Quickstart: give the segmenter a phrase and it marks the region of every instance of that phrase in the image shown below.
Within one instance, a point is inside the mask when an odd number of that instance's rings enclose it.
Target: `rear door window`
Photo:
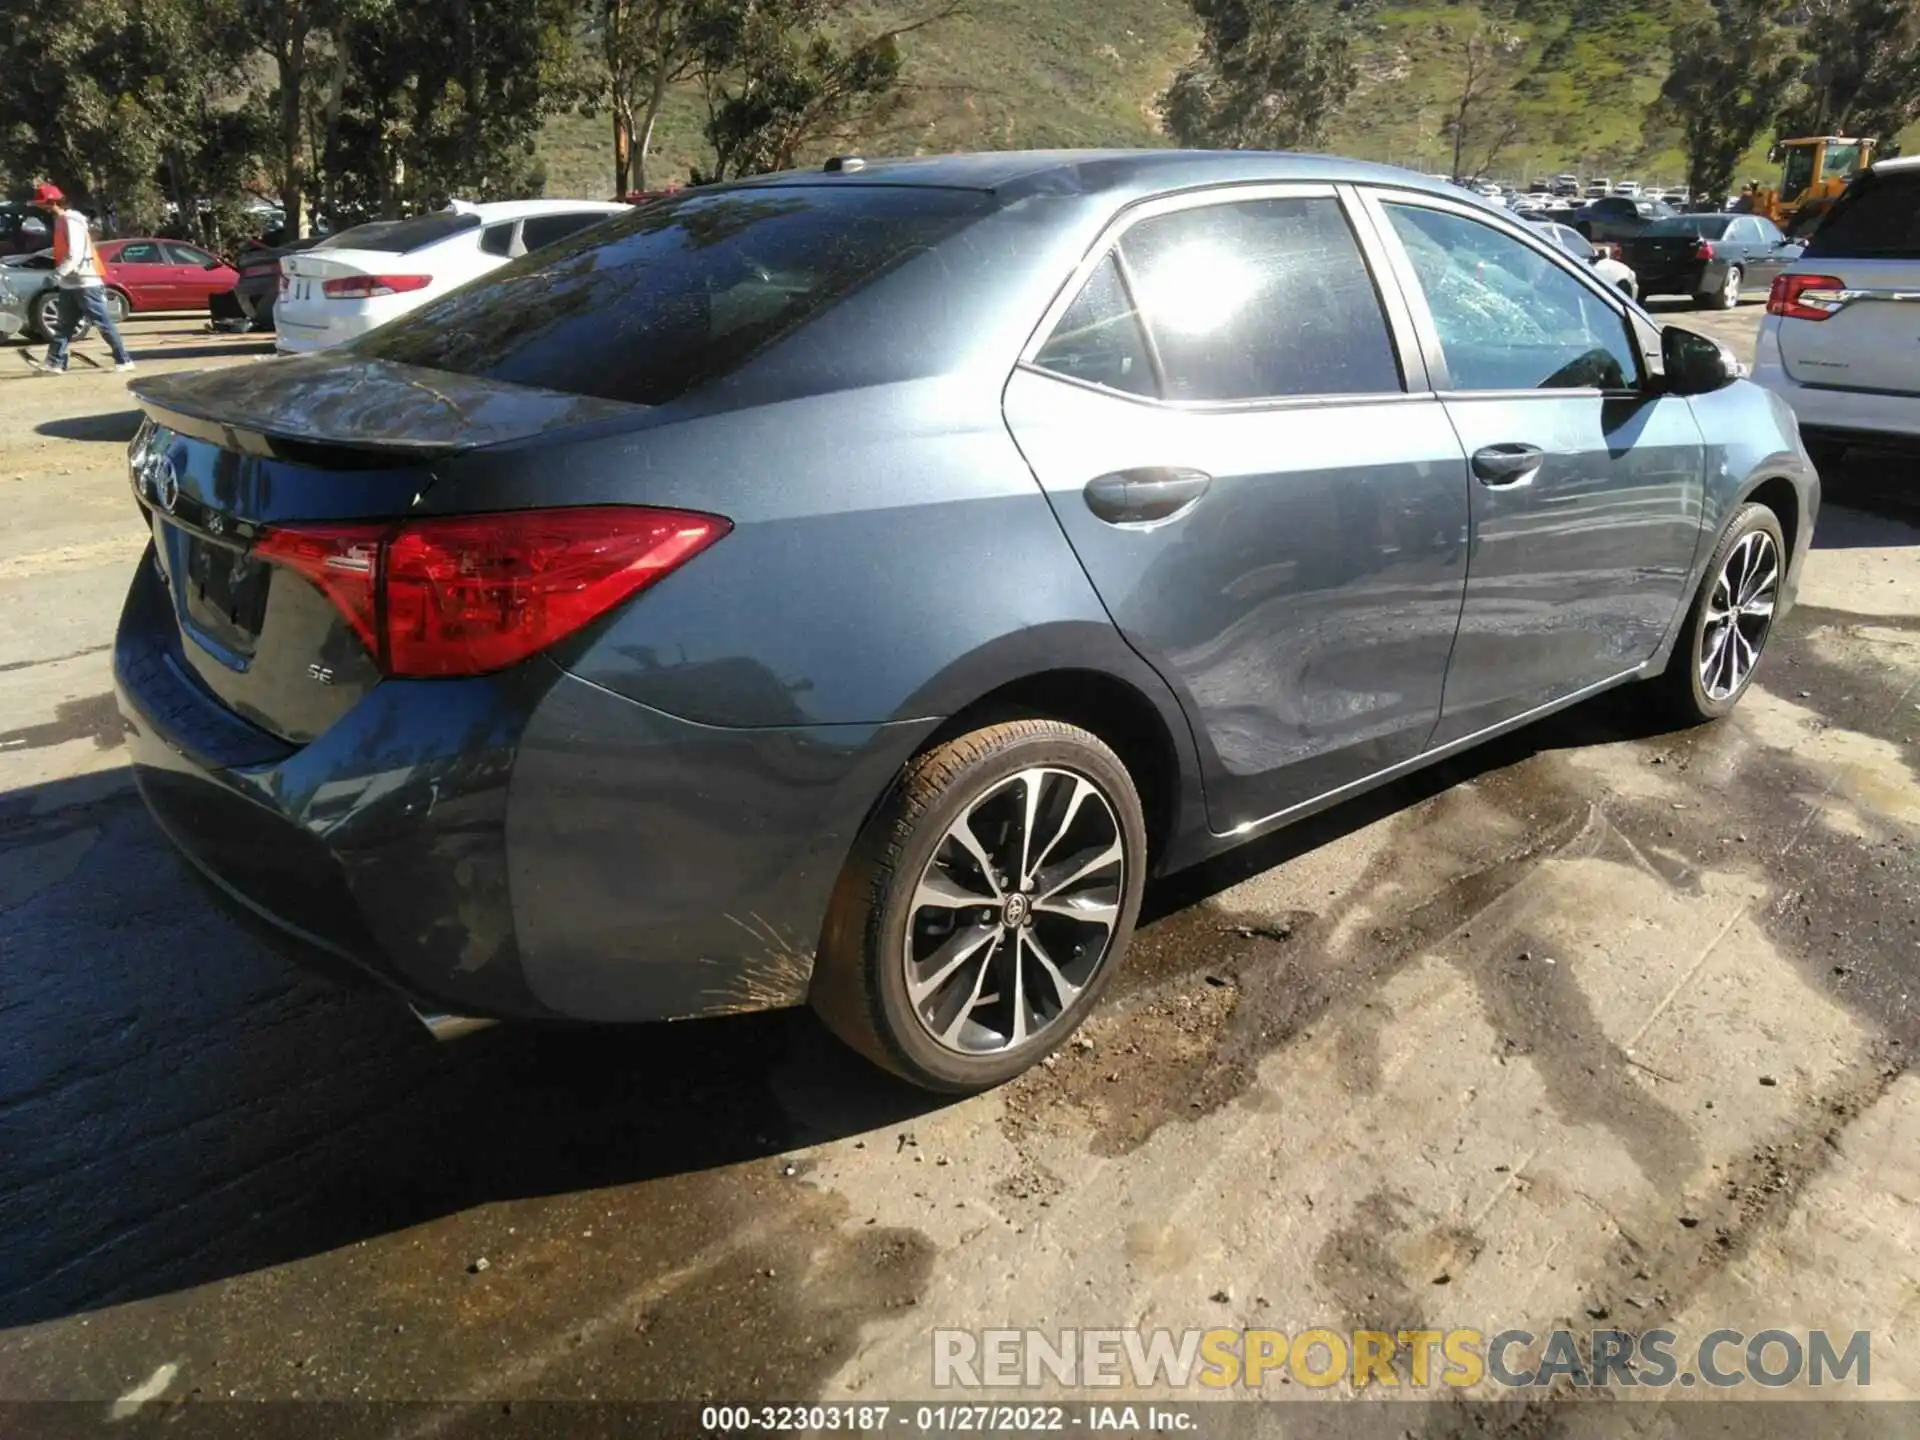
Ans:
[[[1147,218],[1127,230],[1119,246],[1145,325],[1163,365],[1165,398],[1176,401],[1225,402],[1304,396],[1396,393],[1403,387],[1396,353],[1376,288],[1338,201],[1330,197],[1284,197],[1211,204]]]
[[[789,185],[681,192],[609,218],[543,250],[535,251],[353,342],[354,351],[364,356],[613,400],[659,405],[728,374],[886,273],[926,253],[996,207],[994,196],[979,191],[878,185]]]
[[[1123,283],[1113,254],[1101,260],[1034,359],[1035,366],[1065,377],[1135,395],[1155,397],[1160,393],[1138,314]]]
[[[113,263],[121,265],[147,264],[152,265],[163,263],[159,245],[152,242],[131,242],[122,246],[115,257]]]
[[[1845,192],[1813,235],[1804,257],[1808,261],[1823,259],[1920,259],[1920,167],[1890,171],[1868,171]]]

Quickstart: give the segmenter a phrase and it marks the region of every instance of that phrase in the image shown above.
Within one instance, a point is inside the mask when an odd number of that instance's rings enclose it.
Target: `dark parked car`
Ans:
[[[1656,220],[1675,215],[1675,210],[1661,202],[1623,196],[1611,195],[1591,200],[1575,211],[1569,223],[1591,241],[1619,241],[1635,236]]]
[[[1685,722],[1723,715],[1746,689],[1808,552],[1819,492],[1783,402],[1744,382],[1716,342],[1653,321],[1533,229],[1407,172],[1324,157],[1159,152],[958,156],[858,165],[687,191],[578,232],[332,352],[142,383],[131,479],[155,538],[131,580],[113,663],[134,773],[158,822],[236,910],[305,948],[374,971],[445,1029],[458,1016],[634,1022],[810,1001],[852,1045],[918,1084],[960,1091],[997,1083],[1046,1055],[1085,1017],[1123,959],[1146,882],[1591,695],[1635,681]]]
[[[0,202],[0,256],[31,255],[49,247],[52,242],[52,215],[44,209],[15,202]]]
[[[1762,216],[1710,212],[1673,215],[1656,221],[1635,237],[1621,243],[1622,257],[1639,275],[1643,295],[1690,295],[1699,306],[1735,308],[1744,292],[1766,293],[1774,277],[1800,257],[1805,244],[1788,239],[1772,221]]]
[[[243,250],[237,261],[238,278],[233,288],[233,296],[250,329],[257,331],[273,330],[274,308],[280,289],[280,258],[309,249],[327,237],[322,232],[316,234],[279,245],[257,246]]]

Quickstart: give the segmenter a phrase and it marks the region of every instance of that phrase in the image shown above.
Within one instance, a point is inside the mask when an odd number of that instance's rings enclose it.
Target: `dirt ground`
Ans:
[[[41,380],[0,349],[0,1391],[0,1399],[403,1399],[927,1397],[933,1327],[1592,1328],[1872,1330],[1874,1398],[1913,1398],[1920,1381],[1910,1322],[1920,1304],[1920,1084],[1909,1071],[1920,978],[1920,532],[1898,517],[1908,477],[1875,465],[1831,478],[1798,610],[1733,718],[1695,731],[1664,731],[1619,692],[1159,886],[1117,996],[1059,1058],[999,1092],[953,1104],[906,1091],[841,1052],[804,1012],[583,1035],[502,1029],[439,1047],[381,996],[333,990],[284,967],[209,909],[131,795],[109,693],[108,648],[128,569],[143,546],[122,455],[137,420],[121,379],[100,370]],[[257,362],[258,341],[207,337],[188,322],[137,322],[131,338],[143,371]],[[1757,307],[1699,322],[1749,349]],[[1647,1405],[1606,1429],[1660,1433]]]

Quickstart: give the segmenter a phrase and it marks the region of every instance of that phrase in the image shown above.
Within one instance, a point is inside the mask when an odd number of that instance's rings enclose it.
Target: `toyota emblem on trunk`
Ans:
[[[179,479],[174,465],[166,455],[155,453],[149,455],[146,470],[146,480],[149,493],[156,503],[169,513],[174,511],[179,500],[180,488]]]

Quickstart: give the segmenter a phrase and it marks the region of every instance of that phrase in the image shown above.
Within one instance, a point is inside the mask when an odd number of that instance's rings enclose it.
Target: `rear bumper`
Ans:
[[[507,1019],[652,1020],[755,1009],[804,1001],[819,931],[844,858],[871,802],[935,722],[734,731],[690,724],[597,688],[542,659],[496,676],[450,681],[386,681],[312,743],[294,749],[237,719],[202,689],[184,662],[158,577],[142,563],[115,642],[115,683],[136,780],[158,824],[233,911],[297,962],[375,976],[422,1009]]]
[[[275,302],[276,348],[283,353],[306,353],[344,344],[407,312],[413,305],[393,305],[391,300],[413,300],[413,296],[398,296],[370,302],[336,301],[327,306],[321,318],[316,321],[310,309],[297,310],[290,315],[285,305]]]
[[[1645,296],[1681,295],[1690,296],[1715,292],[1725,283],[1725,266],[1698,264],[1645,269],[1635,262],[1630,253],[1623,253],[1623,261],[1635,268],[1641,293]]]

